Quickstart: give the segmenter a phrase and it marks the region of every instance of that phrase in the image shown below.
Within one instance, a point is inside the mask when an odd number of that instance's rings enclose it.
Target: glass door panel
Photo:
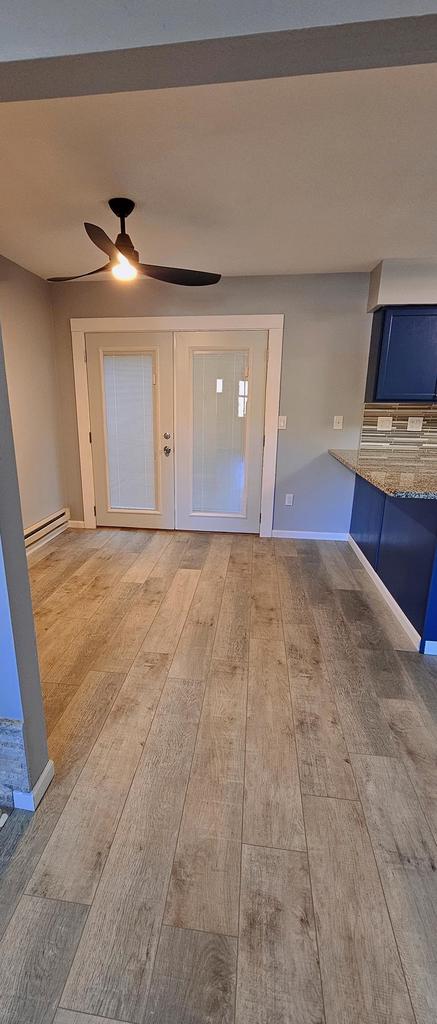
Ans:
[[[178,529],[247,532],[259,532],[264,419],[267,331],[215,331],[209,332],[178,332],[175,337],[175,349],[177,449],[176,492],[176,524]]]
[[[248,351],[206,351],[193,353],[193,449],[192,508],[194,512],[242,515],[245,511],[246,499],[246,413],[248,390]]]

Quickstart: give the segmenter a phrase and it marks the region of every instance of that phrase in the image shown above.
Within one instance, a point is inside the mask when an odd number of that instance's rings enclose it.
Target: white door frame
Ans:
[[[270,537],[272,533],[277,447],[277,440],[284,318],[283,314],[267,315],[209,315],[179,316],[74,318],[70,320],[72,343],[76,403],[84,521],[85,528],[96,528],[93,466],[90,439],[90,418],[86,358],[86,334],[102,332],[188,331],[263,330],[268,331],[268,348],[264,432],[265,437],[261,489],[261,507],[260,536]]]

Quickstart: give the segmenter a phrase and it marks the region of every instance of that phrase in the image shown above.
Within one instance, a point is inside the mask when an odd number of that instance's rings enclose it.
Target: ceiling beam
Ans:
[[[14,61],[0,62],[0,101],[4,102],[115,93],[308,75],[363,69],[437,63],[437,14],[335,25],[140,47],[121,50]]]

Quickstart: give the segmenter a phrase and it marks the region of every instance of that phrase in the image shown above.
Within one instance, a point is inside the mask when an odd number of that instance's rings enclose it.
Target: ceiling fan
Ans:
[[[189,286],[203,286],[215,284],[220,280],[221,275],[206,272],[144,264],[139,262],[139,253],[135,249],[131,240],[125,229],[125,221],[135,207],[135,202],[129,198],[111,198],[108,203],[111,210],[120,220],[120,231],[114,243],[102,228],[87,222],[84,223],[85,230],[92,242],[109,257],[109,262],[97,269],[89,272],[71,277],[55,277],[47,279],[52,282],[65,282],[98,274],[110,270],[115,278],[122,281],[134,280],[138,274],[173,284]]]

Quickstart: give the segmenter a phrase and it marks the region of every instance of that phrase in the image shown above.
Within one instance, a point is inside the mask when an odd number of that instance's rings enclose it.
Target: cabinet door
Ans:
[[[375,401],[435,401],[437,380],[437,307],[388,308],[385,312],[377,386]]]
[[[357,474],[356,478],[350,531],[351,535],[371,565],[375,569],[377,561],[385,499],[384,494]]]
[[[422,635],[426,611],[436,543],[437,523],[437,501],[424,499],[386,498],[379,552],[377,570],[379,576],[417,631]]]

